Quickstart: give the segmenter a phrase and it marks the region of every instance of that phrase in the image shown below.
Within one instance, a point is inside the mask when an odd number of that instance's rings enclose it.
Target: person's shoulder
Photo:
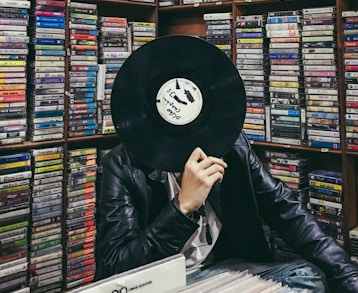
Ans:
[[[230,150],[226,155],[225,157],[230,157],[241,158],[241,160],[247,160],[248,156],[252,149],[251,150],[251,145],[244,132],[242,130],[232,145]]]
[[[123,144],[122,143],[117,145],[111,149],[104,155],[102,159],[102,163],[104,166],[109,165],[115,163],[119,163],[121,166],[129,161],[129,156],[127,151]]]
[[[119,156],[118,155],[122,156],[122,155],[127,153],[127,151],[123,143],[121,143],[115,146],[111,149],[110,148],[109,152],[105,155],[109,157],[115,155]]]
[[[244,132],[245,131],[241,131],[239,135],[236,139],[233,145],[235,146],[233,147],[249,147],[251,146],[249,141],[247,137]]]

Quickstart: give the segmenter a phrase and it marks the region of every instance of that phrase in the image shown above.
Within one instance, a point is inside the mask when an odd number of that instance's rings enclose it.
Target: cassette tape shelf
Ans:
[[[110,99],[113,82],[117,72],[130,53],[157,36],[157,5],[151,2],[131,1],[92,1],[34,0],[0,1],[0,247],[0,292],[65,292],[93,281],[95,265],[94,256],[94,243],[96,235],[95,207],[96,192],[100,185],[100,159],[107,150],[119,143],[111,118]]]
[[[258,154],[267,162],[273,175],[286,181],[303,201],[308,201],[317,217],[350,251],[353,258],[358,258],[356,246],[357,232],[353,229],[357,224],[357,149],[357,118],[358,3],[354,0],[295,0],[291,1],[261,0],[233,0],[217,2],[203,1],[100,1],[24,0],[16,1],[0,1],[0,246],[0,292],[59,292],[73,290],[92,281],[94,268],[95,204],[101,176],[100,159],[108,149],[120,142],[115,133],[111,114],[110,99],[116,74],[126,59],[143,45],[159,36],[181,34],[198,36],[217,46],[235,65],[243,80],[247,96],[247,110],[243,127]],[[281,248],[279,257],[289,257],[293,254],[271,233],[275,246]],[[343,181],[329,182],[320,169],[334,171],[331,177]],[[277,168],[294,168],[296,162],[298,171],[282,170]],[[306,157],[310,158],[310,173],[307,168]],[[283,158],[288,149],[291,157]]]

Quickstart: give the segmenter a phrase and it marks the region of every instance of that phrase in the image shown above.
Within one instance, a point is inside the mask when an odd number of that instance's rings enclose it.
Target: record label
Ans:
[[[127,58],[118,72],[114,82],[111,97],[111,112],[114,125],[119,138],[134,157],[142,163],[149,167],[171,172],[182,172],[186,162],[195,147],[201,147],[206,154],[210,156],[222,157],[230,148],[241,132],[246,112],[246,95],[242,80],[234,64],[221,50],[214,45],[198,37],[183,35],[172,35],[158,38],[140,47]]]
[[[185,125],[195,120],[198,116],[202,108],[203,101],[200,89],[196,86],[194,82],[184,78],[174,78],[164,83],[160,88],[158,92],[156,101],[158,112],[164,120],[175,125]]]

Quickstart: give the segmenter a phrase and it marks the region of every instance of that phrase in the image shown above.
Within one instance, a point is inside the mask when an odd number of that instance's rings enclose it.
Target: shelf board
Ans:
[[[44,141],[38,142],[34,142],[26,141],[22,143],[18,144],[1,145],[0,147],[0,151],[7,151],[23,149],[29,149],[43,147],[47,147],[55,145],[63,144],[65,142],[64,138],[59,140]]]
[[[316,148],[304,146],[294,145],[288,145],[275,143],[267,142],[254,141],[250,141],[251,144],[255,146],[267,147],[272,148],[290,149],[307,151],[312,152],[328,153],[335,154],[342,154],[342,152],[341,150],[337,150],[325,148]]]
[[[234,0],[234,4],[239,5],[247,5],[258,4],[265,3],[282,2],[293,2],[297,0]]]
[[[155,8],[157,7],[157,3],[156,2],[152,3],[148,2],[132,1],[124,0],[99,0],[101,1],[95,0],[76,0],[76,2],[80,2],[94,4],[103,4],[118,4],[128,6],[135,6],[150,7]]]
[[[44,147],[50,147],[54,145],[59,145],[64,144],[66,140],[64,139],[60,139],[62,140],[52,140],[48,141],[34,142],[26,141],[22,143],[16,144],[0,145],[0,152],[4,151],[8,151],[26,149],[30,149]],[[107,134],[105,135],[96,135],[80,137],[70,138],[67,139],[67,142],[79,142],[95,140],[117,139],[119,140],[117,134]]]
[[[84,136],[80,137],[76,137],[68,138],[67,140],[69,143],[74,142],[80,142],[84,141],[99,140],[99,139],[103,140],[116,138],[116,139],[118,138],[117,134],[108,134],[102,135],[100,134],[98,135]]]
[[[231,8],[232,4],[232,1],[219,1],[215,2],[211,2],[199,3],[188,4],[169,6],[159,7],[159,12],[177,11],[184,10],[188,10],[194,8],[198,9],[199,10],[205,10],[216,9],[220,7],[227,8]]]
[[[152,3],[148,2],[132,1],[118,0],[103,0],[99,1],[102,3],[115,4],[123,4],[133,6],[150,7],[156,8],[157,7],[157,3],[156,2]]]
[[[337,154],[341,154],[342,152],[341,150],[337,150],[322,148],[316,148],[304,146],[294,145],[288,145],[276,143],[255,141],[250,141],[251,145],[257,146],[274,148],[291,149],[308,151],[312,152],[316,152]],[[5,151],[21,149],[44,147],[62,144],[66,141],[63,139],[60,140],[56,140],[36,142],[32,142],[26,141],[20,144],[16,144],[2,145],[0,147],[0,151]],[[117,134],[109,134],[101,135],[97,135],[78,137],[68,138],[67,140],[69,143],[74,142],[78,142],[96,140],[119,139]],[[346,153],[347,155],[358,156],[358,152],[348,151]]]

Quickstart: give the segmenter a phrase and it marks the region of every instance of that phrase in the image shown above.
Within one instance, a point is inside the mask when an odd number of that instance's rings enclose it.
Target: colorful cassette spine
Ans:
[[[29,223],[30,211],[29,207],[31,191],[30,186],[30,179],[32,175],[31,166],[30,153],[17,153],[13,154],[0,156],[0,167],[1,171],[0,182],[0,258],[0,287],[5,288],[9,283],[13,284],[11,288],[15,290],[28,286],[28,281],[27,277],[29,264],[27,259],[28,253],[28,243],[27,239]],[[30,169],[26,171],[19,170],[26,167]],[[21,280],[17,279],[19,275],[23,276]]]
[[[32,179],[32,197],[31,206],[32,224],[31,239],[29,244],[30,250],[30,274],[33,287],[39,290],[44,290],[44,284],[50,285],[56,288],[61,288],[61,283],[51,277],[55,274],[62,276],[62,266],[53,266],[53,260],[57,263],[62,263],[62,252],[63,248],[62,229],[63,199],[62,195],[63,185],[63,172],[64,166],[63,157],[64,159],[63,146],[38,149],[34,149],[31,151],[34,170],[35,175]],[[61,254],[61,256],[53,258],[54,256]]]

